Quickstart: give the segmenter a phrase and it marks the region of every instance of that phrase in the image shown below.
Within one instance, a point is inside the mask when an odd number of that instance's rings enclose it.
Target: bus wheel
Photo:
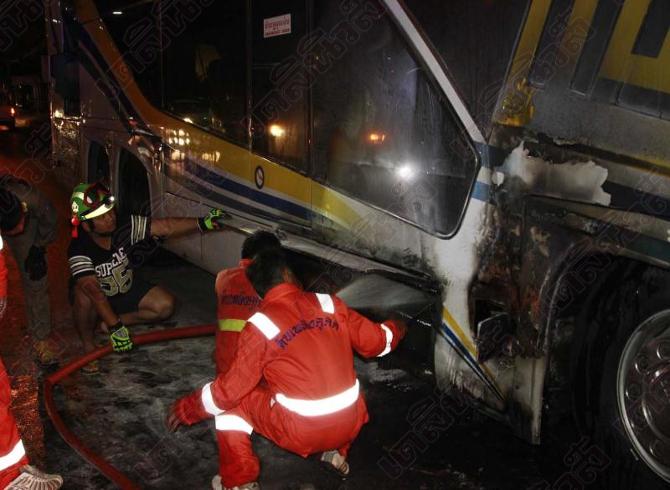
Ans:
[[[616,303],[608,302],[613,308],[607,318],[615,324],[601,324],[608,332],[610,341],[605,348],[603,360],[595,429],[595,441],[611,460],[606,472],[607,488],[625,489],[642,488],[665,488],[670,481],[670,292],[666,289],[642,301],[628,300],[619,294]]]

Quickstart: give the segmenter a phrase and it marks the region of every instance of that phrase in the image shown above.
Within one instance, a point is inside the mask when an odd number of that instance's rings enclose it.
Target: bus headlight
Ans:
[[[409,164],[404,164],[397,168],[396,168],[395,172],[398,177],[403,180],[408,181],[412,179],[415,173],[413,166]]]

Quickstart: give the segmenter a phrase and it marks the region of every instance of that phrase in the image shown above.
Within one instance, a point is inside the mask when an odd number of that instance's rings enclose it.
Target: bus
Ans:
[[[353,277],[377,275],[389,283],[424,293],[433,300],[417,317],[408,339],[417,363],[428,366],[439,389],[467,396],[489,415],[509,425],[515,434],[537,445],[552,422],[568,416],[608,456],[602,470],[610,488],[650,488],[670,482],[670,144],[670,100],[668,12],[663,1],[649,0],[246,0],[53,0],[46,2],[53,163],[67,182],[107,180],[123,213],[145,212],[154,216],[195,214],[216,205],[231,213],[235,231],[173,241],[169,249],[211,272],[235,263],[244,234],[258,228],[276,230],[286,248],[306,260],[322,283],[340,287]]]

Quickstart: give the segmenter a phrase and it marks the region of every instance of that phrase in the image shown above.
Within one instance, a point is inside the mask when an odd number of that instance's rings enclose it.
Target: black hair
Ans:
[[[3,188],[0,188],[0,230],[7,231],[14,229],[20,222],[23,210],[20,200],[11,192]]]
[[[281,249],[268,249],[253,257],[253,262],[250,266],[246,268],[246,274],[259,296],[264,297],[269,290],[278,285],[284,282],[283,272],[288,268],[286,257],[284,253]]]
[[[276,249],[281,249],[281,243],[275,234],[264,230],[260,230],[253,233],[253,234],[246,238],[242,246],[241,255],[242,259],[250,259],[259,254],[267,250]]]

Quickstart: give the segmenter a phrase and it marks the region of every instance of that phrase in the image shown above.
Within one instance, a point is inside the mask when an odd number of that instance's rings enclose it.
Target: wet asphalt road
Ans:
[[[368,402],[371,418],[350,453],[352,475],[346,482],[321,470],[315,461],[303,459],[281,450],[255,434],[253,439],[262,463],[261,483],[264,489],[366,489],[371,487],[397,489],[493,489],[550,488],[569,468],[563,464],[564,444],[535,448],[514,437],[505,427],[479,414],[469,406],[437,395],[431,383],[400,368],[402,361],[390,357],[387,361],[355,362]],[[57,406],[68,425],[87,444],[144,488],[207,488],[218,467],[212,423],[204,423],[170,435],[162,425],[166,410],[173,399],[204,383],[213,374],[211,337],[139,347],[127,356],[110,356],[101,361],[102,374],[94,377],[75,373],[56,390]],[[31,459],[42,468],[63,474],[66,489],[115,488],[109,481],[68,447],[54,430],[42,407],[40,384],[44,373],[34,364],[25,330],[24,299],[15,263],[10,259],[10,296],[8,312],[0,324],[1,339],[0,352],[8,367],[13,385],[13,407]],[[56,243],[49,247],[49,275],[54,337],[60,343],[62,360],[71,359],[81,348],[72,326],[67,298],[68,190],[57,182],[57,173],[47,165],[48,148],[36,143],[43,140],[44,129],[37,123],[13,132],[0,130],[0,165],[2,170],[18,174],[36,184],[52,201],[63,222]],[[179,309],[170,323],[150,328],[167,328],[212,322],[214,318],[213,276],[165,253],[144,271],[148,279],[165,285],[179,296]]]

